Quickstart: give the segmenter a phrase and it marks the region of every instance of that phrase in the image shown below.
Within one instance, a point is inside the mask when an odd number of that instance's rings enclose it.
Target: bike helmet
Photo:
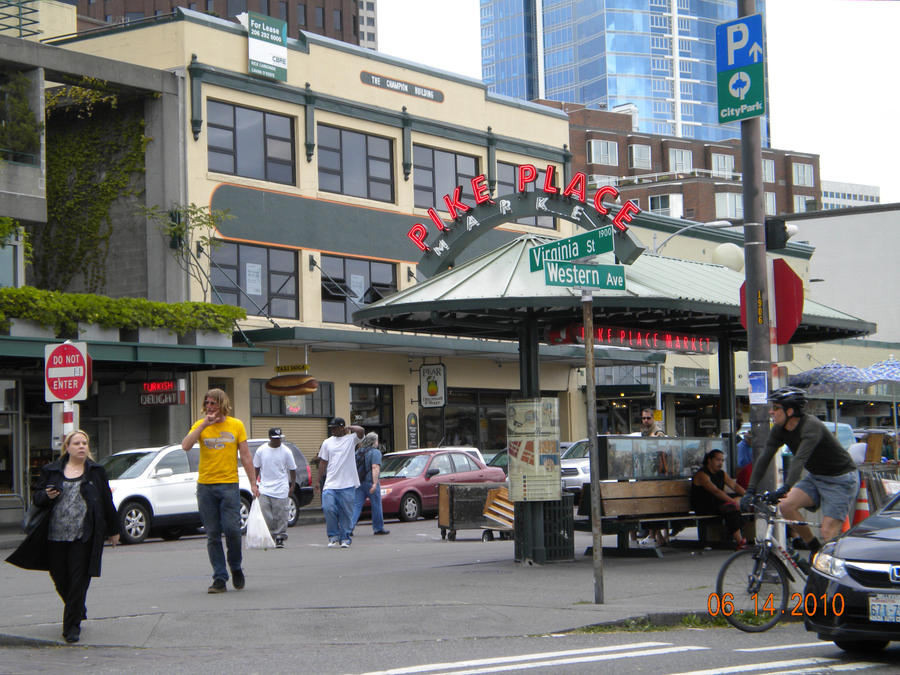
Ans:
[[[774,391],[770,394],[768,399],[770,403],[777,404],[786,409],[791,407],[796,415],[802,414],[807,402],[807,394],[805,390],[791,386],[785,386]]]

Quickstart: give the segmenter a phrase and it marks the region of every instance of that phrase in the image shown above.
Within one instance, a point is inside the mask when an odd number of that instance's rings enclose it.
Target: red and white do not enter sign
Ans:
[[[45,402],[52,402],[83,400],[87,398],[89,379],[89,360],[86,343],[82,342],[69,342],[61,344],[45,346]]]

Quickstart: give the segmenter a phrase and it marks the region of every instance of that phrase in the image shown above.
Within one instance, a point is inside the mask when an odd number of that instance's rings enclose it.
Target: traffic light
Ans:
[[[784,249],[787,245],[788,240],[790,236],[784,219],[768,218],[765,222],[765,234],[766,250],[770,251],[775,250]]]

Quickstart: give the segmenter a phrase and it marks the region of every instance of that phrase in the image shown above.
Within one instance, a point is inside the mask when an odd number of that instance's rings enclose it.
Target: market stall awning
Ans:
[[[542,271],[530,272],[529,250],[552,240],[547,237],[526,234],[490,252],[369,305],[353,314],[354,322],[366,327],[406,331],[517,339],[522,322],[536,320],[543,327],[563,325],[581,320],[581,288],[547,285]],[[594,323],[642,331],[679,331],[731,340],[736,350],[746,346],[746,330],[741,326],[739,293],[744,275],[718,264],[681,260],[646,253],[625,268],[625,290],[594,290]],[[875,324],[807,299],[801,322],[791,341],[796,344],[863,336],[876,330]],[[590,262],[613,264],[613,253],[598,256]]]

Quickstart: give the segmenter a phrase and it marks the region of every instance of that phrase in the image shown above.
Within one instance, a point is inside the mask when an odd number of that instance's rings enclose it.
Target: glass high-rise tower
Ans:
[[[633,103],[636,108],[639,132],[717,141],[740,136],[739,122],[721,126],[717,120],[715,29],[718,24],[737,18],[737,0],[480,0],[480,15],[483,79],[491,92],[529,100],[541,98],[609,109]],[[763,117],[762,137],[764,146],[768,137],[766,121]],[[757,11],[764,12],[764,0],[757,0]]]

